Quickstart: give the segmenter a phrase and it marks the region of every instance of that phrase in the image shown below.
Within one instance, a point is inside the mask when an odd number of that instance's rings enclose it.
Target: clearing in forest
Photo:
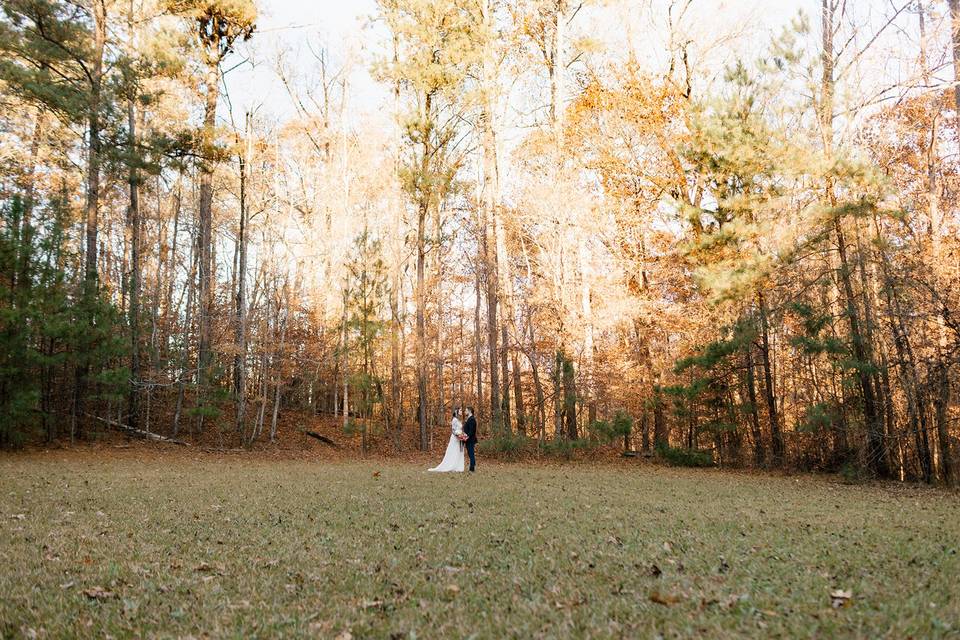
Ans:
[[[778,477],[643,467],[542,467],[484,464],[476,475],[432,475],[413,463],[252,461],[236,457],[140,458],[132,452],[113,459],[16,455],[0,459],[0,593],[0,633],[3,637],[208,636],[217,637],[613,637],[955,637],[960,631],[960,504],[955,493],[912,487],[845,485],[830,479]]]

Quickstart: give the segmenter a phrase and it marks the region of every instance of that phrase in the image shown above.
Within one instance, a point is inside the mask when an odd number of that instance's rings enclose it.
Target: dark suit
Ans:
[[[477,442],[477,437],[476,433],[477,429],[477,422],[475,416],[471,415],[467,419],[463,429],[464,433],[467,437],[465,443],[470,462],[469,471],[475,471],[475,446]]]

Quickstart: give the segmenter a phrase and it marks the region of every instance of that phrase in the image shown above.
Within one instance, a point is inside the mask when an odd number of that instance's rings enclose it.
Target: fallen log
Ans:
[[[186,446],[190,446],[189,443],[181,440],[169,438],[153,433],[141,430],[119,422],[88,414],[89,417],[114,427],[120,428],[129,433],[155,441]]]
[[[313,431],[305,430],[301,432],[304,433],[303,434],[314,438],[334,448],[338,448],[337,447],[336,443],[329,438],[318,433]]]

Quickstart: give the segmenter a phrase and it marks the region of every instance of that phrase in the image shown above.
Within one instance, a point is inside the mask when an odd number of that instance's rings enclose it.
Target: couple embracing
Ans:
[[[477,423],[473,408],[469,406],[466,410],[466,419],[463,423],[464,409],[454,409],[451,424],[451,436],[447,446],[445,454],[440,465],[428,470],[432,472],[463,472],[465,464],[464,449],[468,455],[470,462],[469,471],[473,472],[475,468],[475,452]]]

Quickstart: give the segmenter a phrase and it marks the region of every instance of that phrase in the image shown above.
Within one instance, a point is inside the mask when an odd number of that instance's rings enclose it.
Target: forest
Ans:
[[[487,452],[575,452],[593,447],[655,456],[677,464],[813,471],[942,484],[960,480],[960,164],[960,0],[806,0],[770,28],[727,14],[723,3],[675,0],[375,0],[363,25],[360,49],[317,34],[306,51],[258,49],[264,9],[252,0],[1,0],[0,59],[0,446],[11,449],[88,439],[105,430],[226,447],[263,447],[290,434],[277,428],[284,421],[326,420],[369,452],[428,451],[457,406],[475,406]],[[236,77],[254,66],[282,87],[272,104],[238,108]],[[376,93],[356,82],[365,73]]]

